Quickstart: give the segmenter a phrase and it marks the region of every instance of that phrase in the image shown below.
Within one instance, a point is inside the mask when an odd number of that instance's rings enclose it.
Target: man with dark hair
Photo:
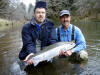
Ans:
[[[56,43],[56,31],[54,25],[50,20],[46,18],[46,2],[40,1],[39,1],[37,2],[36,3],[34,10],[34,16],[29,23],[28,23],[23,26],[22,33],[22,37],[23,45],[22,49],[19,54],[19,59],[29,63],[29,64],[33,64],[34,62],[34,60],[28,60],[28,58],[32,55],[34,55],[37,51],[37,47],[39,51],[39,47],[41,47],[40,49],[42,50],[43,48],[52,44]]]
[[[71,56],[76,55],[77,56],[76,59],[78,59],[78,58],[83,60],[88,58],[88,55],[86,51],[85,50],[86,46],[86,42],[84,36],[79,28],[74,25],[70,24],[71,16],[69,11],[67,10],[62,10],[59,15],[60,23],[61,21],[61,26],[58,28],[57,33],[58,41],[68,42],[66,41],[70,42],[68,41],[73,41],[74,40],[76,45],[75,48],[72,49],[65,52],[61,51],[60,55]]]

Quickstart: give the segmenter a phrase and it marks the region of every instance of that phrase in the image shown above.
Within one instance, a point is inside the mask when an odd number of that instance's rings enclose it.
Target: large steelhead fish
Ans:
[[[75,47],[75,43],[73,42],[60,42],[56,43],[47,47],[46,47],[41,51],[40,51],[34,55],[29,58],[29,59],[33,59],[34,66],[38,65],[40,62],[45,61],[49,61],[53,58],[60,55],[58,54],[62,51],[60,50],[64,51],[69,50]],[[28,63],[27,62],[27,64],[28,64]]]

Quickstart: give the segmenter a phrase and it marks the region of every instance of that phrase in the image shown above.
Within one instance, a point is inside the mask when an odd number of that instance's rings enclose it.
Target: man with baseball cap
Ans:
[[[59,15],[59,19],[61,23],[61,26],[58,27],[57,32],[57,37],[58,41],[63,41],[64,42],[69,41],[67,42],[72,41],[74,40],[76,44],[75,48],[72,49],[65,52],[61,51],[60,54],[61,55],[69,56],[70,57],[74,55],[78,56],[76,58],[76,59],[80,59],[84,60],[88,58],[88,53],[85,51],[86,47],[86,42],[83,34],[79,28],[70,23],[71,17],[70,11],[68,10],[62,10]]]
[[[23,62],[28,62],[29,64],[33,64],[34,62],[34,60],[29,60],[28,58],[32,55],[34,55],[37,51],[37,46],[39,51],[40,48],[41,50],[45,47],[50,45],[56,43],[56,31],[54,25],[50,20],[46,18],[46,2],[40,1],[39,1],[37,2],[36,3],[34,10],[34,15],[30,22],[24,25],[22,31],[22,39],[23,45],[22,49],[19,54],[19,59],[25,61]]]

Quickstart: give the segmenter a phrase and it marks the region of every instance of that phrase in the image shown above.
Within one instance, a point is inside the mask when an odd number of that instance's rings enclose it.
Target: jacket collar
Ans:
[[[30,24],[34,26],[35,26],[35,18],[33,16],[31,20],[30,19]],[[46,18],[43,23],[39,24],[42,25],[46,23],[46,22],[51,21],[47,18]]]

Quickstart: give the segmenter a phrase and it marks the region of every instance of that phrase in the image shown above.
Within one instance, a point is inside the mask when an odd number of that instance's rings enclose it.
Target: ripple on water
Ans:
[[[10,72],[11,70],[11,75],[26,75],[26,72],[23,70],[21,70],[20,65],[19,66],[18,61],[15,61],[12,65],[11,63]]]

